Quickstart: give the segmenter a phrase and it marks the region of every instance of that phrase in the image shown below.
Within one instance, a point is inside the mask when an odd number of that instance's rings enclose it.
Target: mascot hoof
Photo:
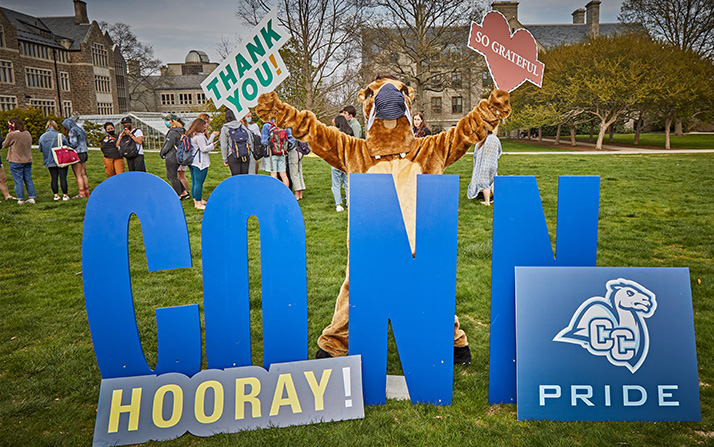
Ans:
[[[463,347],[454,347],[454,364],[467,365],[471,363],[472,358],[469,346],[465,346]]]
[[[315,356],[316,359],[328,358],[332,358],[333,357],[331,354],[324,350],[320,348],[318,348],[318,350]]]

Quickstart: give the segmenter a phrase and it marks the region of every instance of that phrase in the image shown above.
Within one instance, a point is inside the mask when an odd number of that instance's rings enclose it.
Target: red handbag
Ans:
[[[62,135],[60,133],[58,136],[58,147],[51,148],[54,160],[58,167],[62,168],[73,164],[79,162],[79,157],[76,151],[69,147],[63,145],[62,139]]]

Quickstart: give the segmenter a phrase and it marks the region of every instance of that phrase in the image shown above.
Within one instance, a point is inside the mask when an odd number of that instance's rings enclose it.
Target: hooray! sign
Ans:
[[[274,7],[248,35],[243,36],[243,44],[237,48],[235,52],[227,57],[200,85],[208,99],[212,99],[216,107],[223,105],[233,110],[239,119],[247,113],[247,109],[256,105],[258,95],[272,91],[284,80],[288,77],[289,73],[278,51],[290,38],[289,31],[279,25],[277,17],[277,7]]]
[[[536,41],[527,29],[518,29],[511,35],[510,27],[504,16],[499,11],[491,11],[484,18],[481,26],[472,22],[468,46],[484,56],[496,87],[511,92],[525,81],[529,81],[539,87],[542,85],[544,64],[537,59],[538,53]]]

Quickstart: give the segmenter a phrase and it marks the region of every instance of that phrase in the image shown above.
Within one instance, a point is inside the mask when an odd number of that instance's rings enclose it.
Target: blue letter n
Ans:
[[[559,179],[556,253],[554,257],[535,177],[496,177],[495,191],[497,195],[494,209],[493,226],[492,273],[489,391],[489,403],[516,403],[515,279],[515,266],[595,266],[596,259],[599,194],[599,177],[563,177]]]
[[[350,238],[349,353],[362,355],[365,404],[381,404],[385,402],[388,322],[391,324],[412,402],[446,405],[451,404],[452,390],[458,200],[458,176],[418,175],[417,183],[415,257],[411,250],[392,176],[384,174],[351,174],[350,179]]]

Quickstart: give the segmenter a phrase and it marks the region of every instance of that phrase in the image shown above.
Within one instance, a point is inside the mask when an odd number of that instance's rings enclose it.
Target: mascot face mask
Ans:
[[[364,90],[360,92],[359,99],[363,106],[363,112],[367,123],[366,128],[367,135],[366,140],[368,149],[371,156],[377,158],[388,155],[403,154],[411,148],[414,139],[411,118],[411,102],[414,96],[413,89],[395,79],[383,78],[373,82]]]

